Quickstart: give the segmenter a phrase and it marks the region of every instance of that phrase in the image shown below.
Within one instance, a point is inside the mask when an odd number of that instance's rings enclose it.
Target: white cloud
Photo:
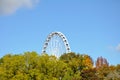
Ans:
[[[120,52],[120,42],[118,45],[114,46],[108,46],[108,49],[111,51],[115,52],[117,52],[115,51]]]
[[[38,3],[39,0],[0,0],[0,14],[2,15],[6,15],[11,14],[15,12],[17,11],[15,10],[19,10],[17,9],[24,7],[30,8],[34,6],[32,5],[36,5],[34,4]]]
[[[120,52],[120,44],[118,44],[116,48],[116,50]]]

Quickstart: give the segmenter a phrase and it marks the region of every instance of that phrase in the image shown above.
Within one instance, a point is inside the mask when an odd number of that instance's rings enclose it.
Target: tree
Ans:
[[[84,70],[89,69],[93,67],[93,61],[91,57],[87,55],[83,54],[76,54],[72,52],[71,53],[67,53],[66,55],[66,53],[62,55],[61,54],[60,60],[61,60],[67,64],[67,65],[72,71],[71,70],[72,76],[71,74],[72,80],[80,80],[82,76],[80,75],[82,70]],[[67,75],[68,77],[68,74]]]
[[[1,58],[0,59],[0,80],[119,80],[120,78],[120,67],[119,63],[117,66],[108,66],[108,61],[103,58],[99,57],[96,63],[98,67],[94,68],[93,66],[93,62],[92,58],[88,55],[84,54],[77,54],[73,52],[69,53],[66,53],[60,56],[62,57],[58,58],[55,56],[50,56],[47,54],[38,55],[36,52],[26,52],[23,54],[19,54],[15,55],[9,54],[6,55]]]
[[[110,70],[109,66],[103,66],[99,68],[95,68],[97,69],[97,73],[96,73],[98,77],[100,80],[104,80],[110,72]]]
[[[102,57],[98,57],[96,63],[96,68],[99,68],[103,66],[109,66],[109,64],[107,60],[108,59],[106,59],[101,56]]]
[[[92,69],[87,69],[82,71],[81,73],[82,79],[80,80],[100,80],[97,75],[97,72],[95,68],[90,68]]]
[[[120,65],[119,64],[116,66],[110,66],[109,68],[109,72],[107,76],[106,78],[105,76],[105,80],[120,80]]]

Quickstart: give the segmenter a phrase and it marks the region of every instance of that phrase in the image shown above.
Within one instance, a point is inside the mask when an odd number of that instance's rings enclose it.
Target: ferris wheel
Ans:
[[[42,53],[46,53],[50,55],[55,55],[53,56],[60,57],[63,53],[67,53],[71,52],[71,51],[68,41],[66,37],[63,33],[59,32],[53,32],[51,33],[50,33],[45,41],[44,45],[43,46]]]

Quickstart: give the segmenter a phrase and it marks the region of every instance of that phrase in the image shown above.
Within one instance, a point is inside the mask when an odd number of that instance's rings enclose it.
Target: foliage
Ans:
[[[101,56],[102,57],[98,57],[96,63],[96,68],[99,68],[105,66],[109,66],[109,63],[107,61],[107,59],[106,59]]]
[[[90,68],[92,69],[87,69],[82,71],[81,73],[82,79],[80,80],[100,80],[98,76],[97,77],[97,72],[95,68]]]
[[[6,55],[1,58],[0,59],[0,80],[120,80],[120,65],[114,66],[104,66],[97,68],[93,67],[94,65],[93,61],[91,57],[85,54],[77,54],[73,52],[64,54],[59,58],[45,54],[38,55],[36,52],[26,52],[23,54],[19,54],[15,55],[9,54]]]

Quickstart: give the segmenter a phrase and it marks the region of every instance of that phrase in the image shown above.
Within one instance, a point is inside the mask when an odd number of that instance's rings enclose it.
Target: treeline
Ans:
[[[8,54],[0,58],[0,80],[120,80],[120,64],[116,65],[109,65],[109,64],[105,58],[100,57],[96,60],[96,64],[94,67],[94,63],[92,59],[89,55],[83,54],[78,54],[71,52],[72,53],[67,53],[62,55],[58,58],[57,58],[54,56],[50,56],[46,54],[43,54],[39,55],[35,52],[26,52],[23,54],[17,54],[11,55],[13,54]]]

